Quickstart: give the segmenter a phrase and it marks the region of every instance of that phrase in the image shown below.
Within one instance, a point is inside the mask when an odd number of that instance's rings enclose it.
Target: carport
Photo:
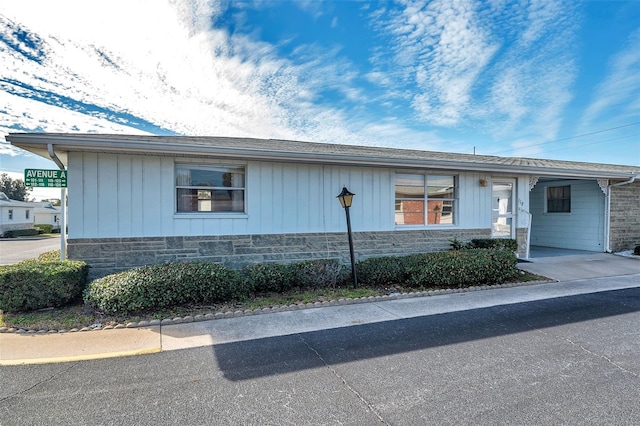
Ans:
[[[601,180],[591,179],[544,178],[539,180],[530,192],[530,211],[532,216],[531,229],[531,257],[535,257],[534,247],[538,248],[537,252],[541,253],[542,248],[577,250],[588,252],[606,252],[605,235],[606,217],[606,200],[607,184]],[[555,251],[556,255],[561,255],[562,251]],[[547,250],[545,254],[549,255],[552,251]]]

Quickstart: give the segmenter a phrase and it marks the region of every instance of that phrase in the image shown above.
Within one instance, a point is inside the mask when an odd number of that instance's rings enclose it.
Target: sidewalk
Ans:
[[[137,355],[292,334],[423,316],[576,295],[629,288],[640,287],[640,262],[636,259],[623,259],[624,272],[633,271],[626,275],[619,275],[621,270],[608,268],[609,276],[525,285],[491,287],[472,291],[451,291],[420,293],[409,295],[400,295],[395,298],[379,298],[355,301],[351,304],[277,312],[178,324],[44,335],[5,333],[0,334],[0,365],[41,364]],[[565,267],[556,267],[547,262],[547,268],[554,276],[558,273],[566,274]],[[578,263],[588,260],[568,259],[578,275],[584,270]],[[618,259],[607,259],[601,266],[610,261],[617,265]],[[531,263],[522,268],[529,270],[529,266],[538,264]]]

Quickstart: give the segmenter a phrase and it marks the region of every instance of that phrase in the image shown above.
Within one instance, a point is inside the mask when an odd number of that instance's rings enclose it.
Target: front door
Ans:
[[[492,238],[515,238],[515,215],[513,211],[514,201],[515,180],[494,180],[492,183]]]

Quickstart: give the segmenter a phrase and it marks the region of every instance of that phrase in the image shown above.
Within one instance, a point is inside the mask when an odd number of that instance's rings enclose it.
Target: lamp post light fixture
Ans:
[[[347,224],[347,228],[349,245],[352,275],[354,289],[358,287],[355,263],[353,243],[349,210],[351,206],[353,198],[355,194],[350,192],[345,186],[342,191],[337,197],[341,205],[345,210]]]

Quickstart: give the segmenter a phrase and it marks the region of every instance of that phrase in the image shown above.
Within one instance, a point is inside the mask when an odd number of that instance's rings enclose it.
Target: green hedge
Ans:
[[[440,252],[409,256],[405,260],[405,270],[408,278],[406,284],[413,287],[426,288],[458,288],[476,285],[492,284],[504,282],[517,276],[517,258],[513,252],[504,250],[475,249],[458,251]]]
[[[411,255],[403,257],[389,257],[368,259],[357,264],[357,271],[360,281],[364,284],[372,286],[384,286],[398,284],[406,285],[415,288],[455,288],[504,282],[517,276],[517,258],[512,251],[504,250],[472,249]]]
[[[0,267],[0,310],[11,312],[25,311],[64,305],[80,297],[86,284],[88,269],[86,263],[78,261],[60,261],[43,262],[35,260],[28,260],[16,264]]]
[[[378,286],[397,285],[404,284],[407,278],[405,267],[405,257],[399,257],[391,256],[389,257],[371,258],[356,263],[356,273],[360,282],[369,285]]]
[[[39,233],[42,233],[49,234],[53,232],[53,225],[49,224],[36,224],[33,226],[41,232]]]
[[[58,250],[54,250],[41,253],[37,258],[38,261],[45,262],[51,262],[60,261],[61,253],[59,249]]]
[[[335,259],[323,259],[287,264],[274,263],[249,265],[236,272],[218,264],[199,262],[169,263],[142,267],[97,279],[90,283],[84,294],[85,302],[104,311],[125,313],[192,303],[205,303],[226,302],[247,297],[251,294],[288,291],[294,289],[308,289],[331,288],[351,281],[347,270]],[[475,249],[422,254],[402,257],[371,258],[356,264],[360,283],[371,286],[384,286],[396,284],[416,288],[453,288],[504,282],[517,276],[517,259],[512,250]]]
[[[186,262],[182,263],[169,263],[145,266],[97,279],[90,283],[84,294],[85,303],[107,312],[131,312],[190,303],[217,302],[244,296],[246,292],[236,272],[218,264],[199,262]]]
[[[8,238],[12,238],[24,236],[32,236],[39,235],[40,233],[38,229],[22,229],[18,230],[13,230],[5,231],[4,233],[4,237]]]
[[[505,239],[498,238],[494,239],[471,239],[471,248],[479,248],[499,250],[509,250],[515,252],[518,250],[518,245],[517,240],[513,239]]]
[[[248,291],[256,293],[281,292],[287,291],[295,287],[296,283],[294,268],[289,264],[268,263],[264,264],[256,264],[248,265],[242,268],[241,273],[244,286]]]

